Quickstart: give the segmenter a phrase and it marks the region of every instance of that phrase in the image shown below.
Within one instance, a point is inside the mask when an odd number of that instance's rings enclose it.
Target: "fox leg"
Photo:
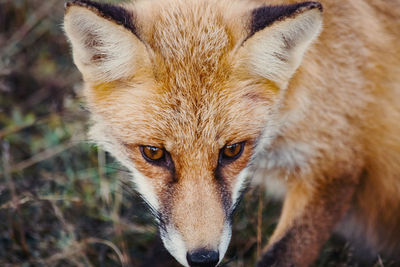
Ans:
[[[306,184],[303,180],[299,180],[294,184],[290,185],[284,204],[281,217],[274,233],[271,238],[263,256],[258,264],[259,267],[270,266],[284,267],[288,266],[299,267],[308,266],[313,263],[318,254],[321,247],[329,238],[333,229],[348,209],[357,184],[357,177],[347,176],[336,179],[328,179],[312,184]]]

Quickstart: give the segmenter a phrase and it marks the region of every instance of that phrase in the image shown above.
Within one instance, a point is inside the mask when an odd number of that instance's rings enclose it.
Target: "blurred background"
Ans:
[[[154,222],[130,182],[128,173],[108,155],[87,142],[86,133],[89,123],[84,101],[81,96],[81,77],[72,62],[70,49],[62,30],[64,0],[0,0],[0,244],[0,266],[178,266],[161,245]],[[280,205],[261,197],[264,193],[262,189],[250,188],[235,217],[232,241],[222,266],[254,266],[256,259],[274,228],[279,214]],[[334,236],[325,247],[315,266],[366,266],[353,260],[352,247]],[[379,259],[373,266],[395,266],[395,264]]]

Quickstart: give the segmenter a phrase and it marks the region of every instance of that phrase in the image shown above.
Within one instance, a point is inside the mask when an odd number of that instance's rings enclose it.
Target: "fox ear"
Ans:
[[[242,58],[247,70],[252,74],[271,80],[282,89],[286,87],[288,82],[299,66],[305,52],[314,39],[319,35],[322,27],[322,5],[317,2],[304,2],[296,4],[279,6],[263,6],[252,11],[250,26],[250,34],[243,44],[241,48],[244,57]]]
[[[66,34],[70,41],[72,48],[74,61],[86,81],[103,81],[103,82],[126,78],[132,76],[137,71],[137,67],[142,66],[148,59],[148,55],[144,43],[140,41],[136,34],[133,14],[122,7],[114,5],[94,2],[84,0],[67,2],[64,23],[64,27]]]

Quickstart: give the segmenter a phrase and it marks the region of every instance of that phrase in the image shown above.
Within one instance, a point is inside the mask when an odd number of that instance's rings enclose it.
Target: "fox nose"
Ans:
[[[215,267],[217,264],[219,260],[219,252],[210,250],[200,249],[202,250],[198,250],[191,253],[187,253],[187,260],[190,266],[193,267]]]

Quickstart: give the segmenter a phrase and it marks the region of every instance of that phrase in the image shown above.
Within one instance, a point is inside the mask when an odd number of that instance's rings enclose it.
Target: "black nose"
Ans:
[[[216,251],[202,249],[200,250],[194,251],[191,253],[187,253],[187,260],[190,266],[193,267],[215,267],[217,264],[219,260],[219,253]]]

